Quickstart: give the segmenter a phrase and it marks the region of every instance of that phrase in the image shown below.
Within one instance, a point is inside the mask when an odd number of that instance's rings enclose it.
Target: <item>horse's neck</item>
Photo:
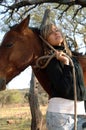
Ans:
[[[47,93],[50,97],[51,95],[50,82],[45,69],[41,69],[33,68],[33,71],[39,82],[44,89]]]

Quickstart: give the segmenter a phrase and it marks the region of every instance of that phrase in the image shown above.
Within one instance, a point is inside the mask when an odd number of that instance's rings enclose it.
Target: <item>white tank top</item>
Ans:
[[[49,101],[49,102],[48,106],[47,111],[52,112],[64,113],[69,114],[74,114],[74,100],[70,100],[62,98],[51,98]],[[76,106],[77,110],[77,114],[80,115],[85,115],[85,112],[84,101],[77,101]]]

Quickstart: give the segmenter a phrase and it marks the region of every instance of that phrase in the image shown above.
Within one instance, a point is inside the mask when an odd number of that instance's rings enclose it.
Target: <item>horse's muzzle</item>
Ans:
[[[6,88],[6,80],[4,78],[0,78],[0,91],[7,89]]]

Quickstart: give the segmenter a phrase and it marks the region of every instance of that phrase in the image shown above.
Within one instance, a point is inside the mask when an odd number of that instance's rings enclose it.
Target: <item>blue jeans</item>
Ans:
[[[74,115],[68,114],[63,114],[51,112],[47,112],[46,117],[46,121],[47,129],[50,130],[74,130]],[[77,116],[77,130],[86,130],[86,116]]]

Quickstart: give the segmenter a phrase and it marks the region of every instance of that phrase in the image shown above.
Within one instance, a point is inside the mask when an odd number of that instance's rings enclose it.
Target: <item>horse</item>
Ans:
[[[83,75],[85,87],[86,87],[86,55],[78,55],[77,58],[81,66],[83,71]]]
[[[50,82],[45,69],[41,69],[37,67],[36,66],[36,62],[38,58],[44,55],[43,46],[41,38],[39,36],[39,32],[36,30],[34,30],[29,27],[28,27],[30,19],[30,15],[27,17],[18,24],[10,29],[5,35],[3,38],[0,48],[0,91],[6,89],[6,84],[12,80],[15,77],[19,74],[25,69],[29,66],[31,66],[33,71],[39,82],[44,89],[48,94],[50,96],[51,96],[50,83]],[[78,58],[83,69],[84,77],[84,81],[86,85],[86,69],[85,64],[86,66],[86,60],[83,59],[86,58],[82,56],[78,56]]]

